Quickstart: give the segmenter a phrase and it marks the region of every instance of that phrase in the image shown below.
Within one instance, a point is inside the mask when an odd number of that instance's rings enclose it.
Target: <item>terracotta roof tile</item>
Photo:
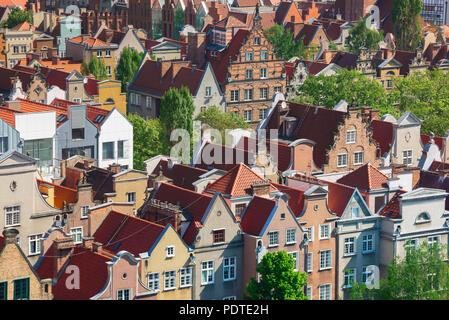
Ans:
[[[304,202],[305,198],[304,195],[304,191],[296,188],[291,187],[284,185],[273,183],[274,187],[275,187],[281,192],[286,194],[290,196],[289,201],[288,199],[288,204],[290,208],[293,212],[296,217],[298,217],[302,212],[304,208]]]
[[[358,188],[364,190],[372,190],[379,189],[387,187],[388,180],[389,180],[387,176],[368,163],[351,172],[336,181],[336,182]]]
[[[434,142],[438,147],[441,150],[439,151],[443,150],[444,142],[444,138],[438,137],[435,136],[434,138],[433,136]],[[430,139],[430,137],[429,135],[421,134],[421,139],[424,146],[429,143]]]
[[[15,127],[15,114],[21,112],[13,110],[3,107],[0,107],[0,118],[7,122],[7,123],[13,127]]]
[[[354,188],[339,183],[335,183],[326,181],[325,182],[328,186],[328,207],[330,211],[334,213],[339,217],[341,217],[351,198],[355,190]]]
[[[168,160],[161,160],[152,173],[157,175],[160,171],[160,168],[162,168],[163,175],[173,180],[174,184],[177,186],[191,190],[194,190],[193,182],[199,180],[201,175],[207,173],[207,170],[199,168],[189,166],[182,164],[174,164],[172,168],[168,168]]]
[[[399,190],[378,214],[382,216],[387,217],[393,219],[400,219],[401,217],[399,203],[399,197],[403,194],[407,192],[403,190]]]
[[[255,196],[248,205],[241,220],[241,227],[243,232],[254,235],[259,236],[270,215],[276,204],[275,200]]]

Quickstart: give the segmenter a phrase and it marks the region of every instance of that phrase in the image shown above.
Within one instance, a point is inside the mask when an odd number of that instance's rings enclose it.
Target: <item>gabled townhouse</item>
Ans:
[[[430,245],[436,244],[448,244],[448,238],[449,229],[448,220],[449,216],[445,208],[445,202],[448,194],[445,190],[421,187],[411,191],[407,192],[403,190],[398,191],[379,213],[382,217],[382,221],[380,235],[380,270],[381,276],[386,276],[386,266],[396,257],[405,257],[407,249],[416,249],[421,243],[426,242]],[[410,248],[405,247],[408,241],[410,241]]]
[[[378,152],[378,144],[372,137],[372,133],[369,127],[369,119],[378,119],[378,110],[372,110],[368,107],[363,108],[363,117],[358,107],[348,107],[346,112],[284,101],[280,101],[269,109],[267,119],[259,126],[258,131],[264,129],[268,132],[272,129],[278,129],[279,140],[290,143],[299,139],[307,139],[314,142],[313,151],[313,163],[319,170],[312,173],[328,177],[333,176],[337,177],[341,173],[350,171],[369,162],[376,167],[380,167],[380,158]],[[322,123],[326,123],[325,127],[321,126]]]
[[[269,199],[257,196],[253,198],[244,212],[241,221],[244,243],[242,279],[243,292],[246,293],[246,285],[250,282],[251,278],[258,279],[256,268],[257,264],[261,262],[263,255],[268,252],[286,251],[291,256],[295,259],[295,271],[304,272],[304,262],[303,231],[294,214],[288,205],[288,194],[279,193],[273,199]]]
[[[92,38],[94,37],[80,35],[80,36],[66,40],[66,56],[71,58],[76,61],[81,61],[85,60],[88,64],[89,63],[93,55],[102,60],[106,67],[108,78],[110,80],[115,79],[115,58],[114,60],[115,53],[118,48],[118,44],[107,43],[98,39]]]
[[[165,224],[174,222],[173,226],[180,234],[186,244],[194,250],[194,283],[192,299],[196,300],[223,299],[240,299],[242,295],[242,280],[243,242],[239,221],[234,215],[226,200],[220,193],[208,194],[201,194],[168,184],[163,182],[144,206],[140,215],[146,219]]]
[[[33,31],[31,27],[27,21],[23,24],[10,29],[8,28],[1,28],[0,31],[3,35],[3,40],[5,43],[4,47],[5,61],[5,66],[9,68],[13,68],[21,59],[25,59],[28,52],[32,52],[33,46]],[[24,24],[28,24],[27,28]]]
[[[327,49],[330,42],[329,36],[327,35],[326,31],[322,25],[318,24],[287,22],[285,28],[290,31],[293,35],[294,40],[297,42],[302,41],[304,45],[312,49],[316,49],[311,52],[311,59],[314,60],[318,52],[317,48]]]
[[[284,27],[287,22],[297,23],[299,23],[303,22],[303,20],[301,14],[298,9],[294,1],[281,1],[277,7],[276,10],[275,18],[275,22],[280,25]]]
[[[81,245],[76,245],[72,238],[68,236],[61,229],[55,228],[48,233],[43,241],[43,252],[35,266],[38,276],[53,279],[52,290],[55,300],[153,300],[157,298],[154,291],[147,288],[141,280],[138,272],[141,260],[125,250],[120,251],[115,254],[103,249],[101,244],[94,241],[92,237],[84,239]],[[79,271],[79,288],[75,290],[67,285],[74,269]]]
[[[141,65],[134,77],[128,88],[130,97],[127,108],[129,113],[136,113],[147,119],[159,117],[161,100],[165,92],[172,88],[180,89],[183,85],[188,88],[193,98],[195,107],[194,116],[211,106],[215,106],[224,111],[225,111],[225,102],[224,95],[215,77],[214,73],[210,64],[203,70],[192,67],[190,61],[163,61],[143,60]]]
[[[58,52],[58,56],[62,58],[66,57],[66,40],[74,38],[80,36],[82,31],[81,28],[81,20],[78,16],[71,14],[73,15],[63,16],[58,19],[59,34],[56,38],[56,43]]]
[[[92,230],[94,241],[103,244],[103,249],[115,253],[126,250],[143,261],[138,274],[146,287],[157,293],[157,300],[192,300],[193,282],[194,277],[193,266],[194,257],[193,253],[170,224],[163,226],[111,210],[96,230]]]
[[[19,232],[15,229],[9,228],[3,230],[3,237],[0,235],[0,300],[51,300],[53,297],[51,283],[51,279],[41,279],[34,269],[27,257],[20,247],[17,242]]]
[[[36,164],[36,160],[29,157],[16,151],[10,151],[0,156],[0,195],[0,207],[2,208],[4,219],[0,219],[0,229],[9,228],[17,229],[19,233],[17,239],[19,245],[31,263],[35,262],[40,252],[40,238],[54,223],[56,218],[61,212],[60,210],[50,206],[45,200],[39,191],[37,180],[38,174]]]

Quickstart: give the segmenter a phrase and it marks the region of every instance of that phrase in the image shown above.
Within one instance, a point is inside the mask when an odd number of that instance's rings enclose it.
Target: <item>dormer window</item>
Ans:
[[[426,223],[431,221],[431,219],[428,213],[427,212],[423,212],[419,214],[415,221],[416,224],[425,223]]]

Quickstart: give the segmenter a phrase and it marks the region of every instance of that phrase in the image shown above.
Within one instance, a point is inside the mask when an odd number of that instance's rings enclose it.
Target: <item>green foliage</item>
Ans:
[[[358,54],[361,47],[365,47],[369,49],[375,50],[379,49],[378,43],[383,40],[383,30],[380,31],[380,33],[374,30],[368,29],[366,25],[366,18],[360,18],[357,24],[354,28],[350,30],[348,38],[348,43],[350,52]]]
[[[94,75],[97,80],[104,80],[108,78],[107,70],[103,60],[96,57],[96,55],[92,54],[91,59],[88,65],[90,74]]]
[[[158,21],[160,22],[153,23],[152,26],[152,39],[154,40],[158,39],[162,37],[162,21]]]
[[[309,55],[308,49],[306,47],[303,42],[303,37],[296,43],[293,38],[293,33],[292,33],[276,23],[275,25],[265,31],[265,35],[272,45],[273,45],[275,53],[286,61],[290,59],[295,56],[300,57],[307,59]]]
[[[173,129],[185,129],[190,135],[192,142],[193,132],[193,113],[195,109],[193,99],[187,87],[183,86],[180,90],[173,88],[169,89],[163,96],[161,100],[160,113],[160,119],[164,135],[168,140]],[[164,152],[166,154],[170,154],[170,149],[176,142],[170,142],[166,140]]]
[[[162,133],[162,127],[159,119],[144,120],[143,118],[136,114],[128,114],[127,118],[133,126],[133,167],[138,170],[145,170],[144,161],[150,158],[163,153],[163,149],[161,141],[163,140]]]
[[[223,112],[216,106],[211,106],[205,110],[200,113],[195,120],[201,121],[202,124],[206,124],[210,127],[216,129],[220,131],[222,135],[222,141],[224,144],[225,138],[225,130],[228,129],[230,130],[240,128],[246,129],[250,127],[247,122],[231,113]]]
[[[446,261],[447,257],[447,246],[435,243],[431,247],[425,241],[415,250],[414,246],[410,246],[410,240],[405,244],[406,254],[403,258],[396,257],[387,267],[388,274],[386,278],[381,279],[379,289],[364,290],[363,285],[353,286],[351,294],[352,298],[384,300],[447,300],[449,297],[449,268]]]
[[[83,59],[81,66],[81,74],[85,76],[88,76],[90,73],[89,67],[85,59]]]
[[[18,7],[15,7],[9,14],[7,19],[3,22],[2,21],[1,27],[13,28],[14,27],[26,21],[31,24],[33,23],[33,14],[32,10],[23,10]]]
[[[331,40],[329,44],[329,45],[328,49],[331,50],[338,50],[338,47],[335,42]]]
[[[305,300],[309,299],[304,294],[303,288],[307,283],[307,277],[305,273],[298,272],[294,271],[295,260],[284,251],[281,251],[273,253],[269,252],[264,256],[262,260],[258,265],[256,269],[260,276],[260,280],[256,281],[253,277],[246,287],[248,295],[244,294],[244,299],[253,300]]]
[[[375,80],[369,78],[361,74],[355,70],[350,70],[342,69],[334,75],[330,76],[321,75],[317,76],[312,75],[306,79],[304,83],[298,90],[298,97],[293,99],[293,101],[304,103],[308,103],[317,106],[323,106],[328,108],[332,108],[343,99],[350,104],[354,98],[354,103],[360,106],[369,106],[376,109],[379,109],[381,114],[389,113],[398,116],[396,111],[389,102],[388,97],[383,87]]]
[[[179,7],[175,10],[174,19],[174,38],[175,40],[179,40],[179,32],[182,31],[182,30],[184,26],[184,13],[181,7]]]
[[[414,51],[421,42],[422,34],[420,22],[420,16],[423,6],[423,0],[394,0],[393,7],[391,13],[394,30],[394,33],[396,41],[397,49],[401,50]]]
[[[116,79],[121,81],[122,85],[122,91],[126,91],[128,85],[132,80],[140,64],[144,54],[144,52],[140,53],[134,49],[129,47],[125,47],[122,52],[120,56],[119,62],[116,69]]]

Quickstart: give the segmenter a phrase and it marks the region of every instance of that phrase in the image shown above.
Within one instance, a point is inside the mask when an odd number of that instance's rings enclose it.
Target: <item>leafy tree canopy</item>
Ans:
[[[397,48],[403,50],[414,51],[419,45],[421,41],[422,35],[420,19],[420,15],[423,7],[423,0],[394,0],[393,7],[391,13]]]
[[[307,283],[306,273],[294,271],[295,264],[295,260],[284,251],[274,252],[275,253],[268,252],[257,266],[256,270],[260,276],[259,282],[253,278],[252,278],[245,288],[249,295],[244,294],[244,298],[250,300],[305,300],[309,299],[304,294],[303,288]]]
[[[0,25],[3,27],[12,28],[26,21],[31,24],[33,23],[33,14],[32,10],[23,10],[18,7],[15,7],[9,14],[7,19]]]
[[[129,47],[125,47],[122,52],[116,69],[116,79],[122,81],[122,91],[126,91],[127,84],[131,82],[139,66],[145,52],[139,53],[134,49]]]
[[[94,75],[97,80],[104,80],[108,78],[108,75],[106,67],[103,60],[96,57],[96,55],[92,55],[91,58],[90,63],[89,61],[88,65],[84,59],[83,62],[81,66],[81,73],[86,76],[90,74]]]
[[[379,42],[383,41],[383,29],[379,32],[367,28],[366,24],[367,18],[360,18],[356,26],[352,29],[350,31],[348,38],[349,50],[353,53],[358,54],[361,47],[365,47],[369,49],[375,50],[379,49]]]
[[[293,38],[293,33],[289,30],[288,30],[277,24],[275,24],[270,28],[265,31],[265,35],[272,45],[273,45],[275,53],[280,56],[286,61],[290,59],[295,56],[300,57],[304,59],[308,58],[309,54],[308,50],[304,44],[302,37],[297,43]]]

